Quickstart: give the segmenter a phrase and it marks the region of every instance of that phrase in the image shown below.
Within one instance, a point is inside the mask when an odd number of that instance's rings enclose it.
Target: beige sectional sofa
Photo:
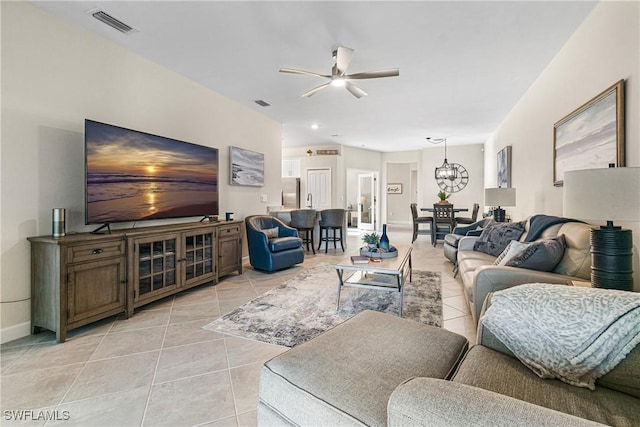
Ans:
[[[474,245],[480,237],[464,237],[458,242],[457,265],[466,293],[466,299],[473,318],[477,323],[486,297],[489,293],[524,283],[546,283],[571,285],[574,281],[589,282],[591,266],[590,243],[590,230],[592,225],[580,222],[563,222],[546,227],[535,241],[564,235],[566,246],[562,258],[552,271],[548,272],[539,271],[516,267],[494,265],[497,256],[474,250]],[[531,217],[525,221],[525,231],[518,240],[524,242],[531,229]]]
[[[258,412],[258,426],[463,426],[480,425],[503,426],[593,426],[602,424],[631,427],[640,425],[640,346],[636,347],[617,367],[599,380],[595,391],[573,386],[556,379],[542,379],[515,358],[495,336],[480,328],[477,345],[470,348],[465,338],[452,332],[384,313],[365,311],[333,329],[266,362],[261,370]]]

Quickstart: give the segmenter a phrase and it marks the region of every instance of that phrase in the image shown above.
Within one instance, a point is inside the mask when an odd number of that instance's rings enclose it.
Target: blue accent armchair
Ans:
[[[247,238],[250,261],[251,265],[256,269],[272,272],[286,268],[304,262],[304,250],[302,246],[302,240],[298,236],[297,230],[288,226],[277,218],[269,215],[254,215],[245,218]]]

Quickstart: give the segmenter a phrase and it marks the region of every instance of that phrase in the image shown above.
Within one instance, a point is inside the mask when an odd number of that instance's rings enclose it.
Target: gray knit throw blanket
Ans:
[[[613,369],[640,341],[640,294],[632,292],[537,283],[516,286],[496,292],[482,321],[484,326],[506,345],[522,362],[542,378],[557,378],[571,385],[595,389],[595,380]]]

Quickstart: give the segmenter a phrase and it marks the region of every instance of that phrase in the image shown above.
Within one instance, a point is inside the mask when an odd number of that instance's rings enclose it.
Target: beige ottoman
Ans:
[[[469,346],[466,338],[448,331],[391,315],[372,311],[365,311],[333,329],[266,362],[261,371],[259,395],[258,425],[308,425],[321,426],[354,425],[385,426],[387,422],[387,403],[392,392],[399,385],[412,377],[450,378]]]

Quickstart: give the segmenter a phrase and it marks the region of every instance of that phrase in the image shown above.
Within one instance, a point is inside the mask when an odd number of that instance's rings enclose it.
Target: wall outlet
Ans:
[[[261,197],[261,202],[266,203],[267,201],[267,194],[262,194]]]

